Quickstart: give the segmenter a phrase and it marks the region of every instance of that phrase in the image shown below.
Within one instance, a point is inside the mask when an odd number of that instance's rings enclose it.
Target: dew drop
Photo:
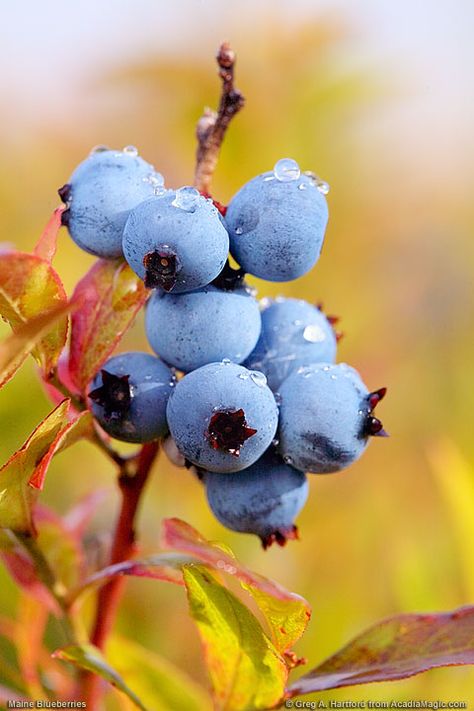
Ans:
[[[154,189],[154,195],[158,197],[162,197],[168,193],[168,190],[163,186],[156,186]]]
[[[197,207],[201,198],[200,194],[196,188],[189,186],[185,186],[176,190],[176,194],[172,204],[173,206],[187,212],[194,213]]]
[[[132,145],[128,145],[124,147],[122,152],[127,155],[131,157],[137,157],[139,152],[138,153],[138,149],[134,146]]]
[[[268,176],[263,179],[265,183],[266,182],[267,182],[275,180],[275,176],[273,175],[269,176]]]
[[[283,456],[283,460],[287,465],[291,465],[293,464],[293,460],[291,456],[289,455],[285,455]]]
[[[280,406],[282,401],[282,397],[280,393],[279,392],[275,392],[277,393],[274,393],[274,398],[277,405],[278,406]]]
[[[265,387],[267,384],[267,380],[266,376],[262,373],[258,371],[251,371],[250,373],[250,377],[253,382],[258,386],[261,387]]]
[[[272,445],[276,447],[279,443],[279,439],[275,438],[272,441]]]
[[[246,373],[240,373],[238,376],[239,379],[243,380],[247,380],[249,377],[250,376]]]
[[[325,335],[321,328],[314,324],[306,326],[303,332],[303,338],[308,342],[312,343],[316,343],[321,342],[325,340]]]
[[[333,374],[330,376],[332,380],[337,380],[337,376]]]
[[[223,365],[227,365],[231,364],[231,360],[227,358],[223,358],[221,362]]]
[[[320,193],[324,194],[322,195],[327,195],[330,191],[330,186],[327,182],[323,180],[318,178],[317,183],[316,181],[316,186]]]
[[[239,226],[235,228],[235,234],[239,235],[243,234],[243,228]]]
[[[321,369],[325,372],[327,372],[331,370],[331,366],[325,366]]]
[[[283,158],[276,162],[273,170],[275,178],[281,182],[291,182],[299,179],[301,172],[298,164],[295,160],[288,158]]]
[[[103,144],[99,144],[99,145],[94,146],[91,150],[89,155],[94,155],[99,153],[106,152],[110,150],[107,146]]]
[[[298,185],[298,189],[302,191],[305,190],[307,190],[307,184],[305,183],[301,183]]]
[[[266,297],[261,298],[259,304],[261,310],[264,310],[270,307],[273,302],[272,298]]]

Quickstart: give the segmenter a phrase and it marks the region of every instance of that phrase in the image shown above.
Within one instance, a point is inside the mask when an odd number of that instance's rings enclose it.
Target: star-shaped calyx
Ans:
[[[219,411],[212,415],[206,433],[205,433],[211,447],[216,450],[220,450],[231,454],[238,457],[240,454],[240,450],[245,441],[256,434],[257,430],[252,428],[248,427],[243,408],[235,411]]]
[[[101,386],[89,392],[89,398],[102,407],[104,412],[104,417],[108,419],[123,417],[128,412],[131,402],[131,391],[129,381],[129,375],[116,375],[105,370],[101,370],[102,384]]]
[[[145,286],[148,288],[156,288],[161,287],[164,291],[169,292],[174,288],[177,280],[177,275],[181,268],[178,257],[175,252],[167,248],[163,248],[147,253],[143,259],[143,263],[145,268]]]
[[[386,437],[390,435],[384,430],[381,420],[374,416],[373,415],[373,411],[376,406],[385,396],[387,388],[383,387],[373,392],[368,395],[368,403],[370,410],[367,416],[363,432],[364,436],[371,436]]]

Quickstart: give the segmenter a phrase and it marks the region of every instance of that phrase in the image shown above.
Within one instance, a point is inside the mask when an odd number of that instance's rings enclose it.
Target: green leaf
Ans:
[[[0,344],[0,387],[3,387],[15,374],[26,358],[51,330],[54,325],[63,320],[72,307],[72,303],[63,303],[48,312],[30,320],[23,325],[18,327],[13,333]]]
[[[14,331],[39,316],[54,312],[57,307],[66,304],[67,298],[61,280],[49,262],[37,256],[18,252],[12,252],[0,256],[0,315],[8,321]],[[55,365],[66,342],[68,322],[66,317],[54,319],[47,331],[31,350],[46,375],[50,372]]]
[[[138,311],[148,298],[149,291],[124,261],[99,259],[88,273],[78,282],[72,299],[79,304],[72,317],[71,344],[69,366],[70,376],[77,387],[82,391],[87,385],[113,350],[134,319]]]
[[[382,621],[361,634],[341,650],[292,684],[286,695],[292,696],[366,683],[402,679],[437,667],[474,664],[474,605],[447,613],[425,614],[404,614]]]
[[[203,644],[205,658],[212,684],[216,708],[222,711],[242,711],[271,708],[281,700],[288,672],[284,661],[253,615],[232,593],[222,586],[210,571],[196,566],[184,568],[183,573],[188,593],[190,612],[198,627]]]
[[[145,705],[156,711],[211,711],[212,706],[209,698],[205,691],[185,674],[170,663],[149,650],[133,642],[122,637],[112,637],[107,644],[107,658],[114,668],[130,683]]]
[[[32,515],[32,508],[37,496],[35,489],[30,485],[30,481],[37,467],[41,465],[42,458],[46,455],[66,423],[69,401],[65,400],[48,415],[38,426],[23,445],[8,461],[0,470],[0,528],[6,528],[17,532],[34,533],[34,527]]]
[[[98,648],[90,644],[83,645],[71,645],[55,651],[53,657],[69,662],[83,670],[91,672],[98,675],[127,696],[141,711],[150,711],[127,685],[122,678],[107,662]]]
[[[311,608],[305,599],[294,593],[289,592],[277,583],[251,571],[221,547],[208,541],[187,523],[175,518],[163,521],[161,542],[163,547],[180,551],[190,555],[216,570],[236,577],[244,588],[252,594],[261,610],[270,628],[275,646],[281,652],[286,654],[305,631],[311,615]],[[288,660],[293,666],[296,662],[288,654]]]

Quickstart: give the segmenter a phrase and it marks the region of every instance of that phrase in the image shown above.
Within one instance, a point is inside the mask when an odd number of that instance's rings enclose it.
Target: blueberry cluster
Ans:
[[[262,299],[259,304],[245,280],[246,273],[277,282],[293,280],[308,272],[319,258],[328,218],[327,185],[310,172],[302,174],[297,163],[289,158],[278,161],[273,170],[249,180],[225,209],[192,187],[165,189],[163,177],[130,146],[122,151],[96,148],[59,192],[66,206],[62,218],[76,244],[87,251],[103,258],[123,257],[152,292],[146,310],[146,334],[156,356],[135,351],[111,357],[96,376],[89,391],[90,409],[107,434],[124,441],[140,443],[168,436],[164,448],[172,460],[194,468],[204,483],[210,507],[218,519],[231,530],[258,534],[265,547],[275,542],[281,545],[298,534],[294,521],[309,495],[306,474],[341,471],[361,456],[371,435],[385,435],[382,425],[372,412],[386,390],[369,391],[356,371],[343,363],[335,365],[337,342],[333,318],[325,315],[320,307],[293,298]],[[230,267],[229,252],[241,268]]]

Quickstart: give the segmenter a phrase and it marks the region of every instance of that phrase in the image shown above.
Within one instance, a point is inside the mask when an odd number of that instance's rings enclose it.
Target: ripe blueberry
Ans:
[[[174,377],[172,371],[162,362],[150,354],[139,352],[128,352],[110,358],[93,380],[89,394],[91,412],[103,429],[114,438],[128,442],[143,443],[163,436],[167,430],[166,407],[169,396],[174,386]]]
[[[192,291],[210,283],[224,267],[227,257],[229,242],[227,233],[212,202],[204,198],[193,188],[182,188],[177,191],[168,191],[143,202],[130,212],[123,234],[123,250],[126,259],[134,271],[144,280],[147,287],[180,293]]]
[[[132,150],[117,151],[105,149],[94,152],[77,167],[66,184],[58,191],[62,200],[66,203],[67,207],[62,216],[62,221],[67,227],[74,242],[85,251],[104,258],[115,258],[122,255],[122,232],[130,210],[144,200],[153,195],[157,184],[162,184],[162,176],[156,173],[154,168],[140,157]]]
[[[201,289],[185,294],[167,294],[157,291],[151,298],[148,304],[146,314],[146,330],[148,339],[155,352],[166,362],[185,372],[189,372],[206,364],[226,359],[239,363],[247,357],[254,347],[260,334],[261,324],[260,312],[256,301],[243,286],[227,291],[209,285]]]
[[[301,471],[319,473],[335,472],[348,466],[360,457],[366,447],[369,435],[386,436],[379,420],[373,416],[373,409],[385,393],[385,389],[370,393],[355,370],[344,364],[335,365],[321,363],[302,368],[290,375],[280,386],[280,397],[279,450],[284,460]]]
[[[261,538],[264,549],[275,542],[283,546],[287,540],[297,538],[297,529],[293,521],[305,504],[308,494],[308,485],[305,474],[284,463],[271,447],[264,455],[248,468],[236,474],[206,472],[203,477],[209,504],[217,519],[225,526],[235,531],[255,534]]]
[[[211,471],[228,472],[239,471],[249,466],[259,458],[271,443],[277,427],[278,409],[272,393],[266,384],[265,375],[226,361],[203,366],[190,373],[178,382],[168,402],[167,416],[170,432],[178,448],[187,460],[200,467]]]
[[[244,185],[231,201],[226,212],[226,222],[229,234],[232,254],[246,272],[270,281],[287,281],[298,278],[309,271],[319,258],[328,218],[328,210],[326,200],[313,179],[306,175],[300,175],[299,167],[293,162],[297,169],[285,172],[279,169],[280,160],[273,171],[257,176]]]
[[[262,311],[262,330],[257,345],[244,364],[248,368],[258,370],[265,374],[270,388],[275,392],[288,375],[302,366],[320,362],[334,362],[337,344],[336,336],[331,323],[332,317],[327,318],[320,309],[302,300],[287,298],[279,298],[275,301],[271,301]]]

